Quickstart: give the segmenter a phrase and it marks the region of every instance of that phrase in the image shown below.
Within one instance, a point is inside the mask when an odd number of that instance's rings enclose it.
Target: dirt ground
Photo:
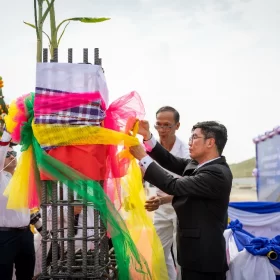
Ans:
[[[257,201],[257,195],[256,188],[254,187],[233,187],[231,193],[230,200],[231,202],[246,201]]]

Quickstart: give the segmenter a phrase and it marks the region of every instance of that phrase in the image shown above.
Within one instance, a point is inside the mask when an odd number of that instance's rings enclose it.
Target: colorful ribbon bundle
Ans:
[[[144,208],[145,197],[140,169],[128,150],[129,146],[138,145],[140,141],[135,137],[137,130],[137,126],[133,127],[136,119],[144,116],[143,104],[138,94],[134,92],[123,97],[112,103],[107,110],[104,96],[97,91],[90,93],[61,92],[37,87],[36,94],[32,93],[18,99],[11,104],[9,114],[5,119],[7,130],[11,133],[13,140],[22,145],[22,154],[15,173],[4,194],[8,197],[7,209],[31,209],[40,205],[41,187],[41,179],[50,179],[62,182],[82,197],[93,203],[95,209],[100,210],[100,215],[113,241],[117,260],[120,279],[160,279],[160,270],[166,270],[162,246],[151,221]],[[71,148],[86,151],[91,151],[90,158],[97,160],[97,165],[91,167],[92,171],[89,175],[75,167],[89,162],[83,159],[77,163],[73,163],[73,157],[65,157]],[[120,198],[121,188],[126,191],[126,202],[134,206],[125,209]],[[117,211],[114,205],[116,199],[120,201],[122,211]],[[104,190],[98,182],[98,180],[104,180]],[[127,134],[134,127],[133,135]],[[96,173],[94,169],[103,170],[104,171]],[[92,119],[93,113],[98,118]],[[77,150],[72,152],[77,155]]]

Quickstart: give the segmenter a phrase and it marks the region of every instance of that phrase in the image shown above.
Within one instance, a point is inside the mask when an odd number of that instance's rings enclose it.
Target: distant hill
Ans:
[[[252,177],[252,172],[256,165],[256,158],[253,158],[246,160],[239,163],[233,164],[230,165],[230,168],[233,174],[234,179],[235,178],[239,178]]]

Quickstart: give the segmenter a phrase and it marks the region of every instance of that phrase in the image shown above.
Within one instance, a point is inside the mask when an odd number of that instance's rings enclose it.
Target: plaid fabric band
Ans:
[[[87,125],[100,126],[106,116],[105,110],[101,109],[101,98],[88,104],[56,112],[57,113],[36,116],[34,119],[35,124],[49,124],[82,125]],[[56,94],[54,93],[63,93],[60,91],[49,89],[36,88],[36,93],[37,94],[44,95],[48,103],[48,98]],[[66,103],[68,101],[63,99],[60,102]],[[35,94],[35,100],[36,96]]]

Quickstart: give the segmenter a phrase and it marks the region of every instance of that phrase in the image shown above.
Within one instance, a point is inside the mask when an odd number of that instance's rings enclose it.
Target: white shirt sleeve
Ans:
[[[150,164],[153,162],[153,159],[148,155],[146,156],[139,161],[139,164],[142,171],[145,172]]]
[[[0,170],[3,170],[6,156],[9,147],[9,143],[11,139],[11,138],[10,134],[8,132],[4,131],[0,141]],[[3,173],[1,172],[0,172],[1,174]]]

